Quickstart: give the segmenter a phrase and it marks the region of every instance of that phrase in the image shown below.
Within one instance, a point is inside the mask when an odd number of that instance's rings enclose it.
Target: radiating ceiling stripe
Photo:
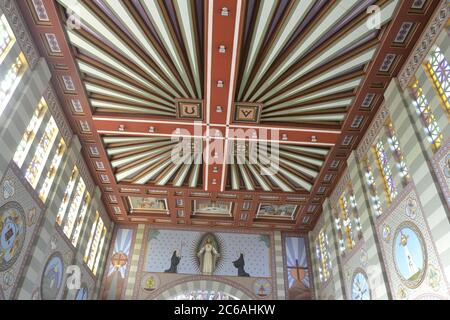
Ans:
[[[146,11],[147,15],[151,20],[164,44],[164,47],[168,52],[170,56],[181,76],[187,86],[191,96],[195,96],[194,89],[191,84],[188,78],[187,73],[184,67],[179,54],[176,48],[175,41],[178,41],[172,37],[169,32],[170,26],[166,22],[162,15],[161,8],[161,3],[157,1],[145,1],[141,2],[143,6]],[[113,0],[116,1],[121,1],[119,0]]]
[[[255,76],[252,80],[250,87],[244,95],[244,100],[249,102],[249,93],[252,92],[270,66],[276,58],[296,29],[301,23],[304,18],[308,12],[314,4],[315,0],[304,0],[300,1],[296,1],[289,15],[288,19],[284,22],[283,27],[280,28],[281,32],[278,34],[271,47],[266,49],[268,53],[260,65],[259,69]]]
[[[141,76],[137,74],[131,70],[125,65],[121,63],[87,40],[77,33],[69,29],[68,28],[67,33],[72,44],[90,53],[98,59],[110,67],[126,75],[140,83],[151,90],[170,99],[174,99],[166,93],[160,89],[153,85],[147,80]],[[176,94],[174,91],[174,95]]]
[[[316,85],[338,76],[347,71],[364,64],[370,61],[373,57],[376,51],[376,48],[370,48],[342,64],[337,66],[332,69],[319,74],[318,76],[312,78],[305,82],[301,85],[297,86],[290,90],[286,92],[280,97],[275,96],[271,101],[272,103],[299,93],[304,90],[311,88]],[[262,101],[271,96],[274,95],[281,89],[286,86],[277,85],[279,86],[275,86],[262,97]]]
[[[294,108],[290,108],[268,112],[263,112],[262,116],[263,118],[268,117],[282,115],[288,115],[305,113],[313,111],[318,111],[329,110],[331,111],[336,108],[347,107],[353,102],[353,97],[348,99],[342,99],[333,101],[301,106]]]
[[[273,16],[279,3],[278,1],[270,0],[261,0],[261,8],[258,13],[256,23],[255,31],[254,31],[250,46],[250,52],[249,52],[243,76],[241,82],[239,86],[238,100],[241,101],[243,92],[249,78],[252,69],[256,60],[257,54],[260,50],[263,43],[264,38],[271,23],[273,19]]]
[[[315,57],[301,64],[301,67],[290,76],[284,80],[282,85],[284,86],[288,85],[297,79],[306,74],[315,68],[328,61],[334,54],[359,41],[374,31],[368,28],[366,20],[364,20],[355,28],[347,33],[337,41],[330,45],[322,52],[313,56]],[[382,8],[380,13],[381,25],[386,24],[391,18],[396,5],[396,1],[391,1],[389,4]],[[254,101],[254,98],[260,96],[262,92],[271,86],[271,82],[269,80],[258,86],[258,90],[249,99],[249,101]],[[277,77],[287,69],[282,68],[277,72],[276,77]],[[287,67],[289,67],[293,64],[288,64]]]

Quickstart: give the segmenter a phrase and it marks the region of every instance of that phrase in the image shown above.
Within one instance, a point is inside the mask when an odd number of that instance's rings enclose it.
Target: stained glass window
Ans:
[[[14,44],[15,40],[14,36],[6,18],[4,14],[0,18],[0,65],[12,46]]]
[[[84,258],[84,262],[88,262],[90,258],[91,248],[94,238],[94,237],[96,233],[96,229],[99,222],[100,217],[98,212],[97,210],[94,222],[91,229],[91,232],[86,249]]]
[[[23,74],[28,66],[25,59],[25,57],[22,52],[16,59],[12,66],[11,66],[9,70],[0,80],[0,114],[1,114],[11,98],[21,79]]]
[[[350,186],[347,191],[348,195],[348,200],[350,207],[352,217],[356,227],[356,230],[358,234],[358,239],[362,239],[362,228],[356,201],[355,197],[353,193],[353,190]]]
[[[105,239],[107,230],[98,212],[97,211],[95,221],[91,231],[91,235],[86,250],[84,259],[88,266],[92,271],[95,275],[97,270],[99,262]]]
[[[381,216],[383,212],[380,199],[379,198],[377,194],[375,180],[371,167],[369,163],[368,159],[365,159],[364,164],[366,181],[369,188],[369,191],[371,199],[372,207],[375,213],[376,217],[377,217]]]
[[[70,179],[65,191],[63,199],[57,214],[56,223],[61,226],[65,216],[70,200],[71,199],[75,183],[78,177],[78,169],[75,167],[72,172]]]
[[[69,238],[71,237],[72,233],[74,227],[76,222],[77,216],[79,212],[83,198],[84,193],[86,189],[86,186],[82,178],[80,176],[76,189],[75,194],[71,202],[63,229],[64,234]]]
[[[97,251],[94,265],[93,266],[93,274],[96,275],[98,270],[98,267],[100,263],[100,258],[101,260],[104,245],[105,243],[107,229],[104,227],[102,232],[101,237],[100,243],[97,249],[96,249]]]
[[[38,145],[34,156],[25,174],[25,177],[32,186],[35,189],[38,182],[46,163],[59,131],[57,126],[55,120],[51,117],[45,129],[45,131]]]
[[[84,222],[85,218],[90,202],[91,198],[89,192],[86,192],[86,194],[84,198],[80,213],[77,219],[74,233],[71,240],[72,244],[76,247],[81,234],[81,232]]]
[[[345,250],[345,243],[342,230],[341,224],[341,220],[337,211],[338,210],[333,210],[334,220],[335,228],[337,233],[339,250],[342,254]]]
[[[57,172],[66,149],[66,146],[64,141],[61,137],[61,139],[49,169],[46,176],[45,180],[41,188],[39,195],[40,199],[45,203],[49,193],[51,187],[54,181]]]
[[[396,162],[396,165],[402,181],[402,183],[405,187],[409,182],[410,180],[408,168],[407,168],[400,146],[395,130],[391,121],[389,120],[386,125],[386,132],[388,139],[388,143],[393,155]]]
[[[374,150],[378,165],[379,169],[384,181],[384,185],[386,194],[389,204],[394,200],[397,195],[397,192],[390,167],[386,152],[385,151],[383,141],[379,140],[374,147]]]
[[[329,244],[328,237],[322,229],[319,233],[318,238],[316,242],[316,257],[318,261],[318,266],[319,276],[320,282],[325,282],[329,280],[330,274],[331,264],[331,260],[329,252]]]
[[[415,108],[416,112],[420,117],[421,122],[424,127],[424,130],[427,137],[434,150],[438,150],[441,145],[443,138],[442,133],[429,106],[429,104],[424,94],[422,89],[419,85],[417,78],[413,83],[411,87],[411,91],[414,101],[413,103]]]
[[[47,105],[44,99],[41,99],[25,132],[13,158],[14,162],[21,168],[32,145],[34,141],[36,135],[42,123],[44,118],[47,111]]]
[[[310,296],[311,292],[310,283],[308,261],[308,253],[306,249],[306,242],[304,237],[298,236],[286,236],[284,239],[285,268],[287,283],[286,281],[287,291],[287,299],[295,299],[294,297],[304,296],[305,298]],[[267,287],[266,282],[263,282],[255,286],[257,290],[257,295],[262,297],[270,294],[270,288]]]
[[[339,200],[339,204],[342,220],[342,226],[344,231],[347,248],[351,249],[353,248],[355,244],[354,235],[354,231],[353,231],[351,218],[347,200],[344,194]]]
[[[439,47],[437,47],[431,51],[429,61],[425,63],[425,68],[428,72],[431,79],[434,87],[438,94],[441,100],[446,111],[450,113],[450,79],[449,81],[450,73],[450,66],[448,60],[447,60]]]

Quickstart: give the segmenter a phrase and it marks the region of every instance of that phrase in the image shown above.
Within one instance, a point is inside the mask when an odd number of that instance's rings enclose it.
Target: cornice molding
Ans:
[[[418,69],[436,40],[438,36],[445,26],[449,16],[449,10],[450,6],[448,0],[442,0],[438,8],[435,12],[418,41],[413,51],[408,58],[400,72],[398,77],[401,88],[405,89],[411,81],[411,79]]]

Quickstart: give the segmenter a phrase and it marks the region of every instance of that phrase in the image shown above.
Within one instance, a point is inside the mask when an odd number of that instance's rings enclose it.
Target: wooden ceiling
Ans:
[[[183,226],[190,225],[248,227],[289,230],[311,230],[320,213],[322,203],[332,190],[345,166],[346,158],[356,146],[382,101],[382,95],[389,81],[398,73],[439,1],[359,0],[326,1],[322,0],[128,0],[27,0],[19,3],[41,52],[47,59],[53,74],[53,81],[69,118],[83,145],[83,154],[103,194],[103,200],[112,218],[121,223],[157,223]],[[155,197],[167,200],[169,214],[131,213],[128,197]],[[194,215],[194,202],[204,199],[232,204],[232,216]],[[292,204],[295,216],[279,217],[256,214],[261,204]],[[274,172],[267,172],[267,160],[275,156],[279,159]],[[170,161],[175,152],[183,162]],[[379,17],[372,14],[372,8],[379,8]],[[251,150],[264,154],[254,159]],[[379,27],[372,25],[379,19]]]

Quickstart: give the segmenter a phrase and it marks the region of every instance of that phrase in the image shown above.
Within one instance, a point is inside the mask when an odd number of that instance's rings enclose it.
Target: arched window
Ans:
[[[420,117],[421,122],[424,128],[425,133],[429,141],[432,146],[434,151],[438,150],[440,148],[443,138],[442,133],[429,106],[429,104],[417,79],[415,79],[412,84],[410,88],[411,93],[414,100],[413,102],[416,112]]]
[[[377,194],[375,180],[370,164],[367,158],[363,161],[365,172],[366,182],[368,186],[371,199],[372,207],[375,213],[376,217],[377,217],[381,216],[383,212],[380,199],[379,198]]]
[[[322,229],[319,233],[318,237],[316,241],[316,257],[318,261],[318,266],[319,278],[320,282],[327,282],[330,276],[330,271],[332,266],[331,261],[329,250],[329,243],[327,234]]]
[[[345,243],[342,229],[341,224],[341,218],[340,218],[338,210],[333,209],[334,221],[335,228],[337,233],[338,243],[340,253],[344,253],[345,251]]]
[[[394,182],[387,155],[385,151],[383,141],[379,140],[374,147],[374,151],[376,159],[377,159],[378,167],[382,176],[384,182],[384,186],[387,199],[390,205],[397,195],[396,187]]]
[[[388,120],[385,127],[386,129],[386,134],[388,138],[388,143],[394,157],[396,164],[403,186],[405,186],[409,183],[410,179],[409,172],[403,156],[397,136],[394,128],[392,122]]]
[[[448,60],[447,60],[439,47],[437,47],[430,52],[430,59],[426,62],[424,66],[428,74],[431,79],[434,88],[438,94],[446,111],[450,113],[450,79],[449,81],[450,73],[450,66]]]

